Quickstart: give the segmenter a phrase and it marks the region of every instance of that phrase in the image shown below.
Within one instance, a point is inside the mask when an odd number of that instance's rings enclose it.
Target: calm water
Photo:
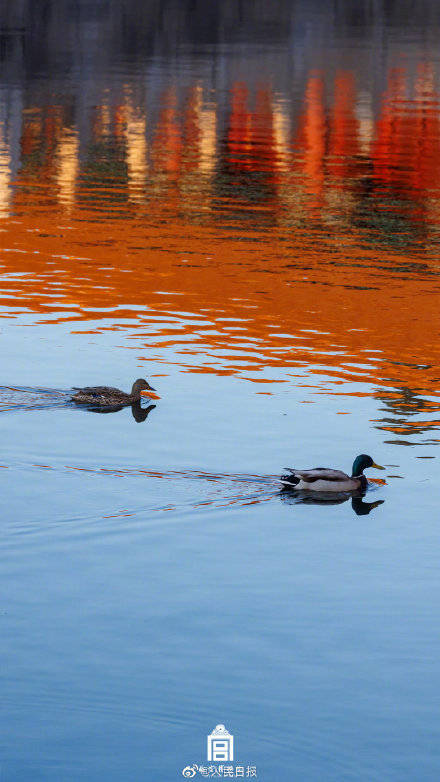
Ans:
[[[263,782],[438,780],[440,772],[438,526],[440,207],[440,11],[437,3],[219,2],[56,2],[17,1],[0,10],[0,413],[1,547],[1,694],[0,767],[2,780],[178,780],[187,765],[207,768],[206,735],[222,722],[235,736],[235,766],[254,767]],[[285,466],[328,465],[348,470],[360,451],[386,466],[361,503],[312,504],[279,495],[275,478]],[[141,376],[149,377],[162,397],[146,415],[130,409],[100,415],[69,404],[63,392],[77,385],[108,384],[127,389]]]

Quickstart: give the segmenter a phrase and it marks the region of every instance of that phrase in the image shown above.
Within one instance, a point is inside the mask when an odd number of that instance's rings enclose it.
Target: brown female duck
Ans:
[[[72,401],[77,403],[107,406],[117,406],[132,405],[140,400],[141,396],[157,399],[160,398],[153,387],[144,379],[139,379],[134,382],[130,394],[113,387],[100,386],[94,387],[87,387],[79,389],[73,389],[78,392],[72,396]]]

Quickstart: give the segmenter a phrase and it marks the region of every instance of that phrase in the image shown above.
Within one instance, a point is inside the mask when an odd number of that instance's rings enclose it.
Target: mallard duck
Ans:
[[[130,393],[124,392],[116,388],[103,386],[91,387],[87,387],[79,389],[73,389],[78,392],[72,396],[72,401],[77,403],[107,406],[119,406],[131,405],[140,400],[141,396],[145,396],[151,398],[156,399],[160,398],[153,387],[144,379],[139,379],[134,382]]]
[[[368,485],[367,477],[362,473],[364,469],[371,467],[382,470],[385,468],[375,463],[369,455],[361,454],[355,458],[352,468],[352,475],[350,476],[341,471],[327,468],[317,468],[306,470],[302,470],[287,468],[290,475],[282,475],[280,481],[284,487],[301,491],[307,490],[317,492],[340,492],[365,491]]]

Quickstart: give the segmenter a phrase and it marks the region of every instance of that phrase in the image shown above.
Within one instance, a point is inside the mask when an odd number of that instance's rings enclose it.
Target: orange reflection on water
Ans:
[[[232,87],[226,120],[211,95],[205,98],[200,84],[190,87],[183,102],[173,86],[163,92],[155,127],[127,89],[122,103],[103,102],[91,115],[92,148],[81,151],[79,130],[69,125],[62,106],[25,109],[22,114],[21,167],[15,182],[0,180],[0,197],[12,218],[1,222],[2,306],[54,314],[56,320],[108,321],[95,329],[130,329],[135,337],[133,348],[145,359],[169,345],[177,349],[181,365],[193,371],[254,374],[266,367],[293,368],[306,365],[320,388],[321,378],[336,382],[361,380],[381,386],[409,387],[421,394],[435,394],[438,375],[438,264],[420,243],[408,214],[404,214],[406,243],[395,250],[393,228],[376,229],[372,217],[389,218],[389,211],[374,194],[386,186],[396,197],[403,193],[419,223],[422,199],[433,222],[439,212],[426,157],[437,171],[439,142],[437,111],[438,97],[428,72],[418,72],[414,100],[407,106],[408,78],[404,71],[391,74],[377,122],[358,122],[356,84],[350,72],[337,73],[329,95],[322,74],[310,73],[299,118],[292,117],[287,105],[264,84],[253,92],[242,82]],[[0,170],[8,171],[7,147],[0,143]]]
[[[325,178],[324,161],[326,153],[326,146],[327,124],[323,101],[324,83],[322,79],[314,75],[309,78],[306,89],[304,112],[302,118],[301,128],[296,146],[303,150],[303,168],[305,176],[304,190],[313,197],[309,204],[311,208],[323,206],[323,202],[321,197],[324,186]]]

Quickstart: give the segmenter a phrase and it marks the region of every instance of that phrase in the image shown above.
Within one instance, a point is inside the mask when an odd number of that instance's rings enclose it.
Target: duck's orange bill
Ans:
[[[151,390],[145,389],[140,391],[141,395],[152,399],[160,399],[160,396],[155,392]]]
[[[384,470],[386,468],[384,467],[379,465],[373,462],[372,467],[380,470]]]

